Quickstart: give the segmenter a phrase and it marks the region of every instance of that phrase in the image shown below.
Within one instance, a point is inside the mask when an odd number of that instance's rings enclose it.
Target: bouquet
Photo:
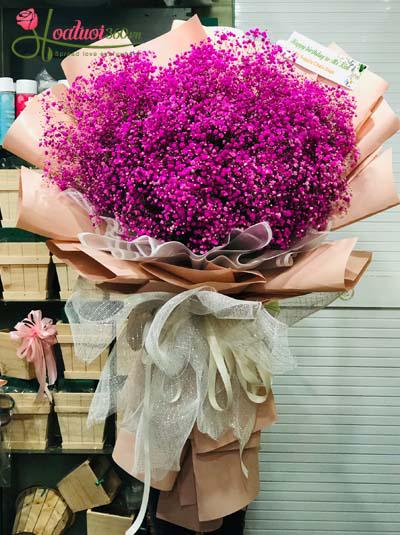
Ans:
[[[127,42],[121,53],[113,53],[113,40],[101,41],[98,56],[70,55],[62,64],[71,87],[58,86],[34,99],[11,127],[4,146],[43,171],[22,168],[19,227],[48,236],[50,252],[75,268],[82,276],[66,309],[73,331],[77,355],[90,362],[114,340],[114,347],[95,394],[89,417],[92,423],[118,411],[120,426],[113,458],[127,471],[146,482],[142,508],[128,534],[136,533],[145,514],[150,484],[162,490],[157,515],[174,523],[202,532],[219,528],[220,518],[249,504],[258,490],[257,456],[260,430],[274,422],[275,410],[271,386],[273,376],[295,366],[287,341],[287,326],[336,298],[339,293],[353,288],[371,261],[371,253],[354,250],[356,239],[328,240],[331,231],[399,204],[391,169],[391,151],[381,151],[381,144],[399,129],[399,121],[383,98],[387,83],[368,69],[358,73],[354,90],[328,81],[299,65],[295,55],[270,42],[265,32],[205,31],[196,17],[184,23],[176,23],[170,32],[135,49]]]

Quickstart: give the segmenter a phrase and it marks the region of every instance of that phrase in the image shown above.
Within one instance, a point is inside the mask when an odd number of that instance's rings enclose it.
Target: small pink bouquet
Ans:
[[[356,285],[371,260],[371,253],[355,250],[356,238],[327,242],[329,232],[400,203],[392,175],[390,151],[381,152],[381,145],[399,129],[399,121],[384,99],[387,82],[367,69],[350,75],[358,81],[352,90],[299,66],[298,57],[270,42],[265,32],[211,31],[208,36],[196,17],[151,42],[116,54],[111,40],[100,41],[98,57],[71,55],[62,64],[71,87],[59,86],[32,100],[10,129],[4,146],[43,171],[22,169],[19,226],[50,237],[49,249],[83,276],[65,308],[73,329],[77,355],[90,362],[112,342],[116,342],[93,399],[89,421],[98,421],[117,411],[123,415],[114,452],[115,461],[131,474],[146,481],[143,507],[128,534],[136,533],[145,512],[150,485],[162,490],[158,516],[192,530],[205,532],[217,529],[223,516],[246,506],[257,495],[259,431],[276,420],[271,378],[295,366],[287,342],[287,325],[329,302]]]

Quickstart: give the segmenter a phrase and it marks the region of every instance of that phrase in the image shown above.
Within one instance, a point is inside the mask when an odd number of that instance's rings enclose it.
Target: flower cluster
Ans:
[[[165,241],[179,240],[195,252],[203,253],[225,242],[233,229],[244,229],[258,222],[269,222],[273,232],[272,247],[284,249],[305,235],[309,229],[324,229],[333,213],[347,209],[349,194],[345,174],[356,158],[355,135],[353,127],[354,104],[345,89],[322,85],[301,75],[290,58],[262,32],[255,30],[239,38],[229,33],[222,33],[215,42],[208,40],[177,57],[164,67],[156,67],[149,52],[105,56],[98,60],[89,77],[76,79],[62,104],[47,104],[47,125],[43,142],[46,155],[45,175],[62,189],[72,188],[82,192],[93,207],[95,216],[111,216],[119,222],[122,236],[128,240],[144,234]],[[64,124],[57,123],[54,106],[72,116],[73,120]]]

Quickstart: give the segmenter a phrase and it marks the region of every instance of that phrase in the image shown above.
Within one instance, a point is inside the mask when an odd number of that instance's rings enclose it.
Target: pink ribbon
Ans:
[[[10,332],[11,339],[21,342],[16,354],[20,358],[25,358],[29,363],[33,363],[36,376],[40,386],[39,391],[39,395],[45,393],[51,400],[51,395],[47,385],[54,385],[57,378],[57,370],[53,347],[57,342],[56,336],[57,332],[56,327],[51,319],[47,318],[42,318],[42,313],[39,309],[30,312],[26,318],[15,326],[15,331]],[[47,376],[48,384],[46,381]]]

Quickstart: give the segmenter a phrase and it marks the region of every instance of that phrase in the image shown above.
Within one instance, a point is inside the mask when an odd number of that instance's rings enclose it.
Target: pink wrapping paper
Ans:
[[[85,229],[92,232],[93,227],[87,213],[76,204],[71,201],[65,196],[61,196],[58,187],[45,183],[42,179],[42,173],[23,167],[21,171],[20,182],[20,197],[17,218],[17,226],[31,232],[47,236],[58,240],[77,241],[77,234]]]
[[[180,526],[192,531],[205,533],[219,529],[222,524],[222,519],[213,520],[204,522],[199,520],[199,512],[193,463],[192,454],[190,451],[186,456],[182,465],[179,479],[177,483],[171,491],[161,493],[159,499],[157,511],[157,517],[172,524]]]
[[[394,136],[400,128],[400,118],[396,116],[394,112],[385,100],[382,100],[371,115],[365,122],[361,128],[358,134],[359,139],[358,146],[360,153],[359,163],[364,161],[367,157],[373,153],[387,140]]]
[[[330,243],[324,244],[318,248],[302,255],[292,268],[282,272],[266,283],[267,290],[280,290],[282,286],[289,291],[296,291],[303,290],[305,293],[312,284],[314,291],[343,291],[348,289],[348,283],[346,279],[346,269],[357,239],[345,239]],[[324,266],[324,269],[314,270],[316,266]],[[366,261],[370,259],[367,256]]]
[[[349,209],[344,216],[335,217],[333,221],[333,229],[337,229],[350,224],[392,207],[398,205],[400,201],[395,185],[392,169],[392,149],[387,149],[386,151],[372,160],[370,164],[366,167],[351,181],[352,201]]]
[[[110,52],[115,53],[128,53],[133,51],[134,47],[131,41],[127,38],[122,39],[106,38],[91,44],[86,47],[81,49],[75,53],[70,55],[61,62],[61,66],[69,83],[72,84],[78,76],[84,76],[89,74],[89,67],[92,62],[97,60],[100,56]],[[103,48],[93,48],[94,46]],[[90,53],[90,55],[84,53]]]
[[[9,129],[6,135],[3,143],[3,147],[10,152],[14,154],[38,168],[43,168],[44,164],[44,151],[39,145],[40,139],[42,138],[44,130],[45,114],[43,108],[43,102],[46,92],[32,98],[28,101],[25,110],[16,119]],[[62,99],[68,89],[62,84],[57,84],[49,90],[56,101]],[[67,115],[58,111],[53,112],[60,122],[70,123],[73,120]]]
[[[360,128],[380,101],[388,87],[387,82],[377,75],[368,69],[365,70],[360,78],[359,82],[353,92],[354,97],[356,98],[357,106],[357,114],[355,124],[356,128]]]
[[[374,73],[369,69],[365,69],[362,74],[354,90],[349,92],[356,98],[357,110],[354,126],[358,130],[368,118],[382,98],[388,87],[388,83],[382,78]],[[331,43],[329,48],[342,55],[347,56],[347,53],[335,43]]]
[[[173,266],[160,262],[148,263],[130,262],[117,259],[105,253],[101,263],[95,261],[92,257],[85,254],[79,244],[69,244],[52,241],[48,242],[49,249],[55,256],[76,269],[81,275],[90,280],[121,285],[125,284],[140,285],[140,291],[180,291],[206,285],[213,288],[217,291],[231,295],[245,294],[258,295],[260,299],[266,300],[270,297],[285,297],[320,291],[346,291],[354,286],[371,261],[371,254],[366,252],[356,253],[362,255],[363,261],[359,264],[360,272],[350,280],[347,275],[354,270],[347,269],[353,261],[353,249],[357,239],[346,239],[335,242],[324,244],[309,252],[300,254],[292,267],[277,269],[266,272],[248,272],[219,267],[218,269],[208,271],[207,282],[204,281],[204,272],[180,266]]]

